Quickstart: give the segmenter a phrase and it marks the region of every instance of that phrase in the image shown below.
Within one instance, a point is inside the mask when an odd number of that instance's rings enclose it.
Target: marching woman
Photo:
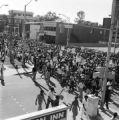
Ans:
[[[76,116],[78,115],[78,107],[80,111],[80,109],[78,101],[78,97],[76,96],[74,101],[72,102],[70,110],[72,110],[73,116],[73,120],[76,120]]]

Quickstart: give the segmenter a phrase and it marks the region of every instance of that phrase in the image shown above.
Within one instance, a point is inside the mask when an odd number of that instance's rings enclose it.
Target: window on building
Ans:
[[[16,16],[18,14],[14,13],[13,12],[13,16]]]

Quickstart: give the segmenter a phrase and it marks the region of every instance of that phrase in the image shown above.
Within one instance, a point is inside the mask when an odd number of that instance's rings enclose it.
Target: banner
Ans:
[[[42,110],[37,112],[31,113],[24,115],[23,115],[16,117],[8,119],[5,120],[67,120],[67,109],[68,109],[65,105],[61,105],[57,107],[54,107],[47,109]]]

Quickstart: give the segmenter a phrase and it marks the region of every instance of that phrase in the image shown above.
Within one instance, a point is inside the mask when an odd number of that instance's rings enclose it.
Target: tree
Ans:
[[[35,20],[36,22],[40,22],[44,21],[44,16],[37,15],[36,17],[35,15]]]
[[[51,11],[47,12],[44,16],[37,15],[35,18],[35,21],[39,22],[40,20],[40,22],[45,21],[55,21],[61,18],[58,17],[60,16],[57,16],[55,12],[52,12]]]
[[[44,20],[47,21],[55,21],[60,18],[55,14],[57,13],[49,11],[44,17]]]
[[[85,18],[85,12],[84,11],[81,11],[77,12],[77,19],[76,17],[74,21],[78,24],[83,23]]]

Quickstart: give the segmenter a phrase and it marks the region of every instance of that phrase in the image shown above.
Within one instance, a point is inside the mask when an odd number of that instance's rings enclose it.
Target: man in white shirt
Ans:
[[[83,118],[83,115],[86,115],[87,120],[89,120],[89,117],[87,112],[88,106],[88,101],[87,103],[88,97],[89,96],[85,95],[84,100],[82,104],[83,104],[82,109],[81,116],[81,120],[83,120],[82,116]]]
[[[53,107],[53,103],[55,99],[55,93],[54,88],[51,88],[51,91],[49,92],[47,101],[46,108],[48,108],[50,104],[50,102]]]
[[[79,82],[78,87],[78,89],[80,93],[80,100],[82,103],[83,96],[83,92],[84,84],[81,82],[83,81]]]

